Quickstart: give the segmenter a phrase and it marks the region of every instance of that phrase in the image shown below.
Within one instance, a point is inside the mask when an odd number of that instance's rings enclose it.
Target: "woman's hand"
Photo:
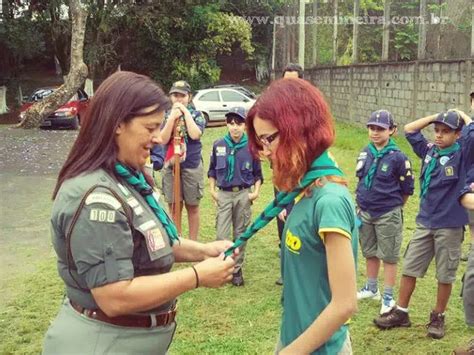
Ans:
[[[206,243],[204,246],[206,258],[212,257],[216,257],[223,253],[229,248],[233,245],[233,242],[229,240],[219,240],[214,242]]]
[[[199,263],[194,266],[198,275],[199,281],[199,285],[204,287],[215,288],[219,287],[232,280],[235,264],[236,263],[234,259],[229,257],[224,259],[224,255],[222,253],[217,257],[209,258],[204,261]]]

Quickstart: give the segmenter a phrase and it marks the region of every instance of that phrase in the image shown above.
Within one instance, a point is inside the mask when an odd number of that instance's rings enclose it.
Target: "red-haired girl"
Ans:
[[[246,121],[250,148],[256,155],[260,151],[271,160],[274,174],[274,183],[281,192],[291,192],[317,168],[318,174],[314,182],[297,197],[292,211],[287,218],[282,241],[283,311],[280,336],[277,348],[278,354],[351,354],[351,346],[346,323],[357,308],[355,259],[357,254],[358,236],[354,203],[342,177],[334,175],[336,164],[327,150],[334,141],[334,126],[328,106],[319,90],[303,79],[286,79],[273,82],[260,97],[249,113]]]

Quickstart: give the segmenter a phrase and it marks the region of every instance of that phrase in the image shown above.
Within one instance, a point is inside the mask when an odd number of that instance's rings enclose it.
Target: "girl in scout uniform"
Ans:
[[[329,108],[319,90],[303,79],[282,79],[272,82],[249,112],[246,123],[251,151],[257,156],[260,150],[271,161],[274,173],[273,182],[282,193],[290,192],[298,186],[303,177],[314,172],[316,179],[300,195],[286,221],[283,235],[281,260],[283,283],[282,305],[283,313],[277,350],[279,354],[351,354],[351,346],[346,323],[357,308],[355,262],[358,244],[358,230],[356,224],[355,206],[342,175],[328,151],[334,140],[334,127]]]
[[[248,140],[245,131],[245,123],[246,113],[244,107],[232,107],[226,115],[228,134],[223,138],[215,141],[212,148],[208,173],[211,195],[217,205],[216,220],[217,240],[228,239],[234,240],[249,226],[251,219],[251,204],[259,195],[260,187],[263,181],[260,160],[252,157],[248,148]],[[245,247],[241,247],[236,269],[231,283],[235,286],[242,286],[244,282],[242,268]],[[232,223],[234,233],[230,239],[230,227]]]
[[[127,354],[165,354],[170,345],[176,326],[176,298],[183,293],[199,287],[218,287],[231,280],[235,261],[220,255],[230,243],[222,241],[205,244],[179,238],[176,228],[155,197],[142,172],[152,146],[161,143],[160,129],[165,109],[169,108],[169,101],[160,88],[149,78],[134,73],[122,71],[114,74],[103,82],[92,100],[77,139],[58,176],[51,219],[52,239],[58,260],[58,271],[65,284],[66,296],[58,315],[46,333],[43,354],[67,354],[71,353],[92,354],[114,353]],[[193,266],[175,271],[170,271],[175,261],[199,262]]]
[[[356,197],[361,223],[360,230],[360,242],[363,255],[366,259],[367,282],[357,294],[358,299],[371,298],[379,301],[381,297],[377,284],[381,259],[383,261],[384,271],[384,288],[381,305],[380,314],[388,312],[395,304],[393,293],[402,238],[403,226],[402,207],[414,190],[414,181],[410,161],[400,150],[391,137],[395,133],[396,129],[392,114],[386,110],[379,110],[372,113],[367,124],[370,143],[359,155],[356,168],[356,175],[359,179],[356,191]]]
[[[466,172],[470,165],[474,150],[474,127],[469,116],[457,109],[421,118],[404,126],[406,136],[414,151],[423,161],[420,179],[420,208],[416,220],[417,225],[413,236],[408,245],[404,256],[403,275],[400,281],[399,297],[396,306],[389,312],[374,320],[375,324],[382,329],[388,329],[396,327],[407,327],[411,325],[408,313],[408,306],[418,278],[424,276],[434,256],[436,263],[436,277],[438,281],[436,305],[430,314],[427,329],[427,335],[438,340],[445,336],[445,311],[448,303],[460,258],[464,227],[468,220],[466,211],[458,201],[459,192],[465,184]],[[427,141],[420,130],[434,123],[435,139],[434,144]],[[469,126],[461,132],[461,128],[465,124]]]
[[[191,240],[197,240],[199,229],[199,203],[203,195],[204,183],[204,174],[201,151],[202,151],[202,144],[200,140],[206,126],[206,122],[200,111],[195,110],[191,102],[192,98],[190,85],[186,82],[181,80],[174,83],[169,91],[172,107],[165,115],[165,121],[161,130],[162,139],[167,148],[168,153],[165,159],[165,165],[163,169],[163,181],[162,181],[164,197],[171,211],[173,202],[173,164],[179,163],[171,159],[173,148],[173,138],[175,125],[177,120],[182,120],[183,150],[185,151],[180,162],[181,166],[181,200],[184,201],[188,216],[189,236]]]

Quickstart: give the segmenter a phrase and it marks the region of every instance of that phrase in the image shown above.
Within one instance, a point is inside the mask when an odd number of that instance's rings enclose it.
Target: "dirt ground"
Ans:
[[[78,131],[32,130],[26,130],[14,128],[10,125],[0,125],[0,288],[3,292],[0,303],[8,302],[14,295],[15,289],[19,287],[14,281],[19,275],[34,271],[39,261],[55,255],[50,242],[49,227],[49,220],[52,203],[51,197],[57,175],[76,136]]]

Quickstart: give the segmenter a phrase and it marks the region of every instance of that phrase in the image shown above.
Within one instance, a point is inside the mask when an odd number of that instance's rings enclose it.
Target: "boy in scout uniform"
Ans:
[[[463,228],[467,221],[466,209],[458,201],[459,192],[464,186],[470,157],[474,154],[474,125],[470,124],[471,119],[464,113],[456,109],[422,118],[405,125],[405,134],[415,153],[423,160],[420,179],[420,208],[416,219],[417,225],[413,236],[407,247],[404,258],[403,275],[400,282],[399,298],[396,307],[373,321],[380,329],[389,329],[395,327],[409,327],[411,324],[408,313],[408,305],[416,284],[417,279],[424,276],[434,256],[436,262],[436,277],[438,281],[436,305],[430,314],[427,335],[438,340],[445,335],[445,311],[451,292],[452,284],[455,280],[461,252],[461,245],[463,238]],[[434,144],[427,141],[420,131],[432,123],[434,124],[435,138]],[[470,126],[461,132],[463,124]]]
[[[469,229],[470,233],[469,246],[468,250],[466,254],[462,256],[461,260],[466,261],[468,260],[469,250],[473,247],[474,243],[474,209],[468,209]],[[470,92],[470,99],[471,111],[474,115],[474,92]],[[471,169],[473,168],[473,164],[471,162]]]
[[[381,298],[377,279],[381,261],[383,261],[384,271],[384,287],[380,315],[388,312],[395,304],[393,293],[394,288],[400,249],[402,241],[403,226],[402,207],[414,190],[414,181],[410,162],[405,154],[401,152],[391,137],[395,133],[396,129],[392,114],[386,110],[379,110],[372,113],[367,124],[370,143],[359,155],[356,168],[356,175],[359,180],[356,192],[356,198],[359,209],[359,217],[362,223],[360,227],[360,242],[363,254],[366,259],[367,282],[357,294],[358,299],[368,298],[377,300]]]
[[[181,196],[179,197],[184,203],[188,216],[189,238],[193,240],[197,240],[199,232],[200,217],[199,206],[200,201],[203,195],[204,183],[204,173],[202,159],[202,148],[201,137],[204,132],[206,122],[201,112],[196,110],[192,104],[192,91],[190,85],[185,81],[181,80],[174,83],[169,91],[170,99],[173,105],[171,109],[165,114],[165,121],[161,130],[161,137],[166,147],[167,152],[165,158],[164,166],[162,170],[162,188],[165,201],[167,202],[171,212],[174,202],[173,177],[173,164],[180,163]],[[174,162],[173,154],[173,139],[175,128],[177,122],[181,128],[181,132],[184,147],[182,147],[183,155],[180,162]]]
[[[474,245],[472,243],[468,255],[468,261],[465,273],[463,279],[463,288],[462,293],[465,317],[466,324],[471,327],[474,327]],[[471,164],[471,168],[468,173],[466,184],[460,195],[460,203],[470,212],[474,212],[474,169]],[[474,354],[474,338],[472,338],[467,345],[454,350],[454,354],[459,355],[463,355]]]
[[[251,204],[258,196],[263,180],[260,161],[252,157],[248,148],[247,137],[245,133],[245,123],[246,113],[243,107],[233,107],[226,115],[228,133],[224,138],[216,140],[213,145],[208,173],[211,195],[217,205],[216,220],[217,240],[230,239],[230,226],[233,225],[233,241],[246,230],[251,220]],[[242,286],[244,282],[242,271],[242,265],[244,257],[244,248],[243,246],[236,262],[236,271],[233,276],[232,282],[234,286]]]

